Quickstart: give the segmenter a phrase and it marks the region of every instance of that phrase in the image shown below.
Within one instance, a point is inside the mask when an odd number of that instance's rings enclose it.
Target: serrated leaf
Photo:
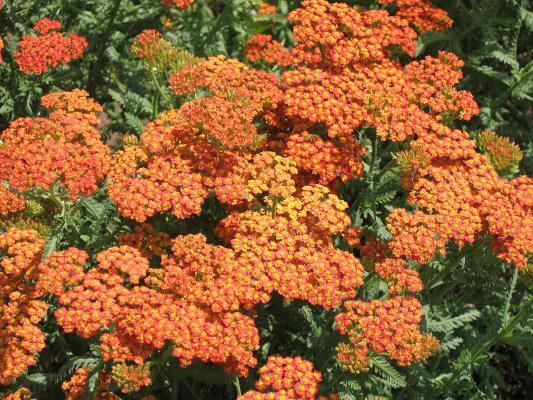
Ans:
[[[90,400],[94,398],[98,392],[99,386],[99,381],[101,362],[99,365],[90,372],[87,379],[87,383],[85,387],[84,393],[80,400]]]
[[[461,315],[443,320],[438,321],[432,320],[427,321],[426,326],[429,331],[434,332],[450,332],[464,325],[477,319],[480,315],[479,311],[474,309],[467,312]]]
[[[62,366],[57,375],[57,384],[69,378],[77,369],[84,368],[91,370],[95,369],[101,361],[99,358],[92,356],[79,356],[73,358],[69,360]]]
[[[20,378],[19,383],[30,390],[32,394],[38,396],[42,398],[46,398],[48,390],[54,383],[56,378],[56,374],[44,373],[33,373],[35,374],[24,375]]]
[[[511,336],[501,338],[503,342],[511,345],[520,347],[521,346],[528,346],[533,345],[533,335],[529,334],[514,334]]]
[[[98,202],[98,201],[91,197],[90,198],[86,198],[82,200],[83,207],[90,213],[93,217],[98,218],[101,216],[105,208],[103,204]]]
[[[509,314],[509,310],[513,294],[514,294],[518,276],[518,268],[515,267],[512,278],[511,277],[510,287],[506,295],[506,300],[505,298],[504,306],[501,313],[502,317],[502,326],[506,325],[508,321],[510,316]]]
[[[57,244],[59,239],[56,235],[49,237],[44,247],[44,249],[42,255],[42,260],[46,259],[48,256],[56,250]]]
[[[140,119],[138,117],[131,113],[127,112],[126,111],[124,115],[127,123],[129,127],[133,129],[138,133],[142,133],[144,130],[144,125]]]
[[[371,357],[371,367],[382,377],[389,383],[391,387],[397,388],[404,387],[407,385],[406,381],[403,375],[398,372],[384,357],[377,356],[379,357]]]
[[[439,353],[447,353],[455,349],[460,345],[463,343],[463,339],[459,337],[456,337],[449,340],[441,342],[440,345],[439,349]]]
[[[360,385],[357,381],[353,380],[347,380],[339,382],[339,386],[343,388],[343,393],[347,393],[350,394],[351,398],[355,398],[354,394],[361,392],[362,389]]]

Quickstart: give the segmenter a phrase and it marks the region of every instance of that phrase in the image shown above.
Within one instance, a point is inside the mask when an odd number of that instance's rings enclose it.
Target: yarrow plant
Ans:
[[[65,35],[58,32],[62,26],[60,21],[43,18],[35,23],[33,29],[38,35],[24,35],[18,45],[18,47],[14,55],[16,63],[21,71],[27,74],[32,73],[39,75],[61,64],[66,64],[83,56],[83,52],[88,45],[87,39],[75,33],[69,33]]]
[[[40,96],[39,109],[12,120],[0,133],[0,389],[1,399],[288,399],[427,398],[427,392],[455,398],[480,392],[472,373],[485,377],[489,358],[502,346],[517,345],[522,356],[529,354],[531,297],[527,288],[533,250],[533,179],[521,171],[530,151],[488,128],[470,129],[482,111],[463,80],[464,61],[446,49],[422,55],[426,31],[445,33],[453,25],[449,14],[428,1],[379,0],[371,7],[319,0],[264,2],[151,1],[150,8],[113,2],[99,37],[59,33],[74,17],[57,20],[42,16],[20,40],[7,33],[6,64],[19,66],[21,79],[43,80],[53,88]],[[110,73],[98,89],[94,75],[78,87],[61,87],[55,68],[81,57],[91,73]],[[120,34],[121,19],[130,22],[139,7],[150,14],[137,20],[129,36]],[[202,20],[214,16],[212,30],[204,31]],[[122,43],[121,52],[107,42],[107,36]],[[226,37],[228,20],[237,34]],[[219,44],[216,52],[208,47],[211,40]]]

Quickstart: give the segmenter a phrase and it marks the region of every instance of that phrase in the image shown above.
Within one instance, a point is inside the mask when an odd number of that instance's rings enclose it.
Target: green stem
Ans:
[[[372,205],[373,223],[373,227],[377,229],[377,215],[375,197],[376,183],[377,179],[374,175],[377,157],[378,139],[375,132],[372,139],[372,153],[371,162],[369,170],[369,175],[370,179],[372,179],[371,183],[372,201],[371,199]]]
[[[453,270],[470,254],[476,251],[483,243],[483,241],[480,241],[468,248],[462,248],[454,261],[450,263],[432,279],[424,286],[429,290],[432,289],[436,283],[447,275]]]
[[[277,198],[273,198],[272,200],[272,204],[271,213],[273,219],[275,219],[277,214],[277,206],[278,202]]]
[[[50,195],[48,198],[63,212],[65,209],[65,205],[63,201],[59,198],[55,188],[56,183],[52,183],[54,184],[50,185],[49,190]]]
[[[369,274],[369,277],[364,283],[358,290],[358,292],[362,292],[363,291],[371,284],[379,278],[378,274],[377,274],[373,272]]]
[[[239,378],[237,374],[235,372],[232,377],[233,384],[234,384],[237,395],[238,396],[240,396],[242,394],[240,384]]]
[[[372,151],[371,162],[369,170],[369,176],[372,180],[372,190],[374,190],[374,184],[375,180],[373,178],[375,167],[377,148],[377,136],[375,133],[372,139]]]
[[[159,95],[157,92],[153,94],[152,99],[152,119],[156,119],[159,113]]]
[[[384,173],[396,166],[396,162],[395,159],[393,159],[387,163],[380,171],[376,176],[375,179],[377,182],[384,174]]]
[[[426,286],[429,290],[435,288],[434,284],[438,283],[439,281],[447,275],[460,264],[460,263],[465,257],[461,254],[455,261],[450,263],[444,268],[432,279],[426,284]]]
[[[155,68],[151,67],[153,68],[150,68],[150,75],[160,97],[161,97],[168,103],[171,108],[172,106],[172,101],[168,95],[163,91],[157,78],[155,72]]]

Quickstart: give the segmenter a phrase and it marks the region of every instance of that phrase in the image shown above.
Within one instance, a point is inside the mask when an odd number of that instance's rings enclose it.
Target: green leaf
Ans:
[[[126,111],[124,115],[127,123],[129,127],[130,127],[136,131],[136,133],[142,133],[144,130],[144,125],[140,119],[138,117],[131,113],[127,112]]]
[[[509,314],[509,310],[513,294],[514,294],[518,276],[518,267],[517,269],[515,266],[513,275],[511,279],[510,287],[507,293],[505,302],[501,313],[502,317],[502,326],[506,325],[508,321],[510,316]]]
[[[70,359],[62,366],[57,375],[56,379],[57,383],[62,382],[66,380],[75,373],[77,369],[86,368],[92,371],[98,366],[101,361],[99,358],[92,356],[79,356]]]
[[[376,356],[371,358],[371,366],[380,376],[384,378],[387,383],[392,387],[396,388],[405,387],[407,384],[404,376],[397,371],[385,358],[380,356]]]
[[[32,394],[41,398],[47,398],[48,392],[55,382],[56,378],[56,374],[46,373],[33,373],[35,374],[23,375],[19,380],[20,386],[23,386],[29,389],[32,393]]]
[[[439,353],[447,353],[455,349],[463,343],[463,339],[459,337],[456,337],[449,340],[444,341],[440,342]]]
[[[435,332],[450,332],[471,322],[478,318],[480,315],[479,310],[473,309],[461,315],[454,317],[438,321],[432,320],[427,321],[426,326],[428,331]]]
[[[84,393],[80,400],[90,400],[94,398],[98,392],[99,386],[99,380],[100,372],[102,364],[100,362],[99,365],[91,371],[87,379],[87,384],[86,384]]]
[[[55,251],[59,239],[58,236],[53,235],[49,238],[44,247],[43,253],[42,256],[42,260],[46,259],[49,255]]]

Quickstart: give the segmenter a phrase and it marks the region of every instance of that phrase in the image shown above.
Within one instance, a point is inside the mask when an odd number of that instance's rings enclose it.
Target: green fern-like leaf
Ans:
[[[509,290],[506,296],[504,306],[501,312],[502,320],[502,325],[506,325],[508,321],[510,316],[509,311],[511,302],[516,286],[518,275],[518,270],[519,269],[515,268],[511,281]]]
[[[24,375],[20,378],[19,382],[20,386],[24,386],[30,390],[32,394],[40,398],[46,398],[49,390],[51,386],[53,386],[56,380],[56,374],[44,373],[33,373],[35,374]]]
[[[426,325],[427,329],[432,332],[450,332],[471,322],[478,318],[480,315],[479,311],[475,310],[471,310],[456,317],[451,318],[439,321],[429,320]]]
[[[405,387],[407,384],[404,376],[397,371],[384,357],[377,356],[371,359],[371,366],[376,372],[380,376],[392,387],[395,388]]]
[[[131,113],[127,112],[125,112],[124,116],[128,126],[135,130],[138,133],[142,133],[144,130],[144,125],[140,119],[138,117]]]
[[[440,343],[439,352],[440,353],[447,353],[457,348],[463,343],[463,339],[459,337],[456,337],[449,340],[444,341]]]
[[[100,359],[90,356],[79,356],[71,359],[61,367],[56,377],[57,383],[60,383],[68,379],[77,370],[81,368],[86,368],[92,370],[96,368],[100,362]]]
[[[90,400],[94,398],[98,392],[99,386],[99,381],[100,373],[102,365],[100,362],[89,374],[85,388],[84,394],[80,400]]]

